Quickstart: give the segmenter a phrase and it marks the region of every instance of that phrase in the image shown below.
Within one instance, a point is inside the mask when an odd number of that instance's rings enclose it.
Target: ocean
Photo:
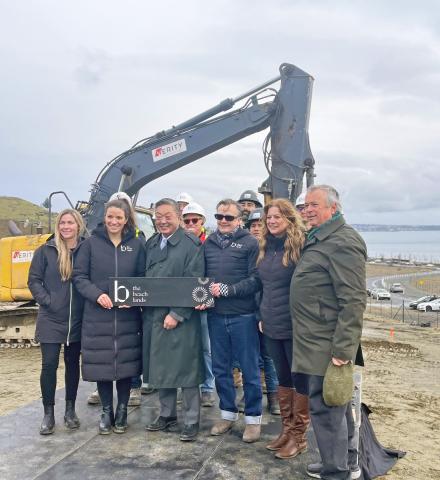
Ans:
[[[364,239],[367,245],[369,257],[380,258],[399,258],[412,261],[431,263],[440,263],[440,231],[399,231],[397,232],[359,232]]]

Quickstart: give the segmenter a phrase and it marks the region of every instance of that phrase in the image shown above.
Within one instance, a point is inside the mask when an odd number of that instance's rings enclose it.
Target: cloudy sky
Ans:
[[[196,115],[228,97],[233,97],[277,75],[279,64],[289,61],[315,77],[310,122],[310,143],[316,162],[317,182],[334,184],[340,192],[348,221],[355,223],[440,224],[440,4],[436,1],[368,1],[224,0],[196,1],[88,0],[64,1],[48,0],[17,2],[1,0],[1,49],[0,132],[1,184],[0,195],[18,196],[40,204],[52,190],[65,190],[73,201],[88,199],[90,185],[107,162],[139,140]],[[266,176],[260,147],[265,134],[260,132],[145,186],[140,193],[141,203],[148,204],[164,196],[176,196],[181,190],[187,191],[211,213],[219,197],[236,197],[247,188],[257,189]]]

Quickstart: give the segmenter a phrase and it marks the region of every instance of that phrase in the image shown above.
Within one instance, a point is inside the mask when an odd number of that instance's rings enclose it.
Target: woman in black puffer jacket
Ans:
[[[93,231],[92,236],[83,242],[78,252],[74,270],[74,284],[86,300],[84,310],[82,329],[82,374],[84,380],[97,383],[103,409],[98,433],[105,434],[111,433],[112,428],[117,433],[125,433],[127,426],[127,407],[130,391],[130,378],[141,374],[141,313],[138,307],[127,308],[114,306],[109,296],[110,284],[110,277],[128,277],[143,276],[145,271],[145,251],[144,242],[136,236],[134,218],[127,202],[122,200],[113,200],[106,204],[104,224],[99,226]],[[115,381],[118,394],[116,414],[113,413],[113,381]]]
[[[76,210],[67,209],[60,213],[55,222],[55,234],[43,245],[35,251],[29,273],[28,286],[34,298],[40,306],[37,317],[36,338],[41,343],[42,365],[40,380],[44,410],[44,417],[40,429],[40,434],[45,435],[53,433],[55,424],[54,411],[57,370],[61,345],[64,344],[65,379],[66,395],[65,426],[70,429],[78,428],[80,423],[75,411],[75,403],[79,380],[79,366],[82,312],[83,308],[83,300],[71,283],[72,268],[76,250],[80,242],[80,236],[85,227],[80,215]]]
[[[300,380],[299,376],[292,378],[291,370],[292,360],[292,324],[289,305],[289,299],[291,279],[303,245],[305,236],[305,229],[299,214],[287,199],[277,199],[271,201],[264,209],[262,236],[259,243],[259,255],[257,261],[258,273],[263,286],[260,307],[261,326],[267,351],[274,362],[279,382],[278,395],[282,421],[282,431],[278,437],[265,447],[272,451],[276,451],[276,457],[283,459],[292,458],[305,451],[307,446],[306,431],[309,424],[308,396],[299,394],[295,389],[295,382]]]

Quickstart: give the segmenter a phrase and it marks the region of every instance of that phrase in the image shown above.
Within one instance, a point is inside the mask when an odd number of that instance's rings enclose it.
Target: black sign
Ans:
[[[214,282],[208,278],[184,277],[151,278],[139,277],[117,277],[111,278],[110,289],[110,298],[115,305],[145,306],[170,307],[194,307],[202,304],[206,304],[210,307],[214,306],[214,299],[209,291],[209,285]]]

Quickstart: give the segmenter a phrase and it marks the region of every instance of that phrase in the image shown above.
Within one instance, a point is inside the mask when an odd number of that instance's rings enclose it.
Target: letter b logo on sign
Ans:
[[[117,302],[124,302],[128,299],[130,294],[128,289],[124,286],[122,285],[118,285],[118,281],[116,279],[114,282],[114,301]]]

